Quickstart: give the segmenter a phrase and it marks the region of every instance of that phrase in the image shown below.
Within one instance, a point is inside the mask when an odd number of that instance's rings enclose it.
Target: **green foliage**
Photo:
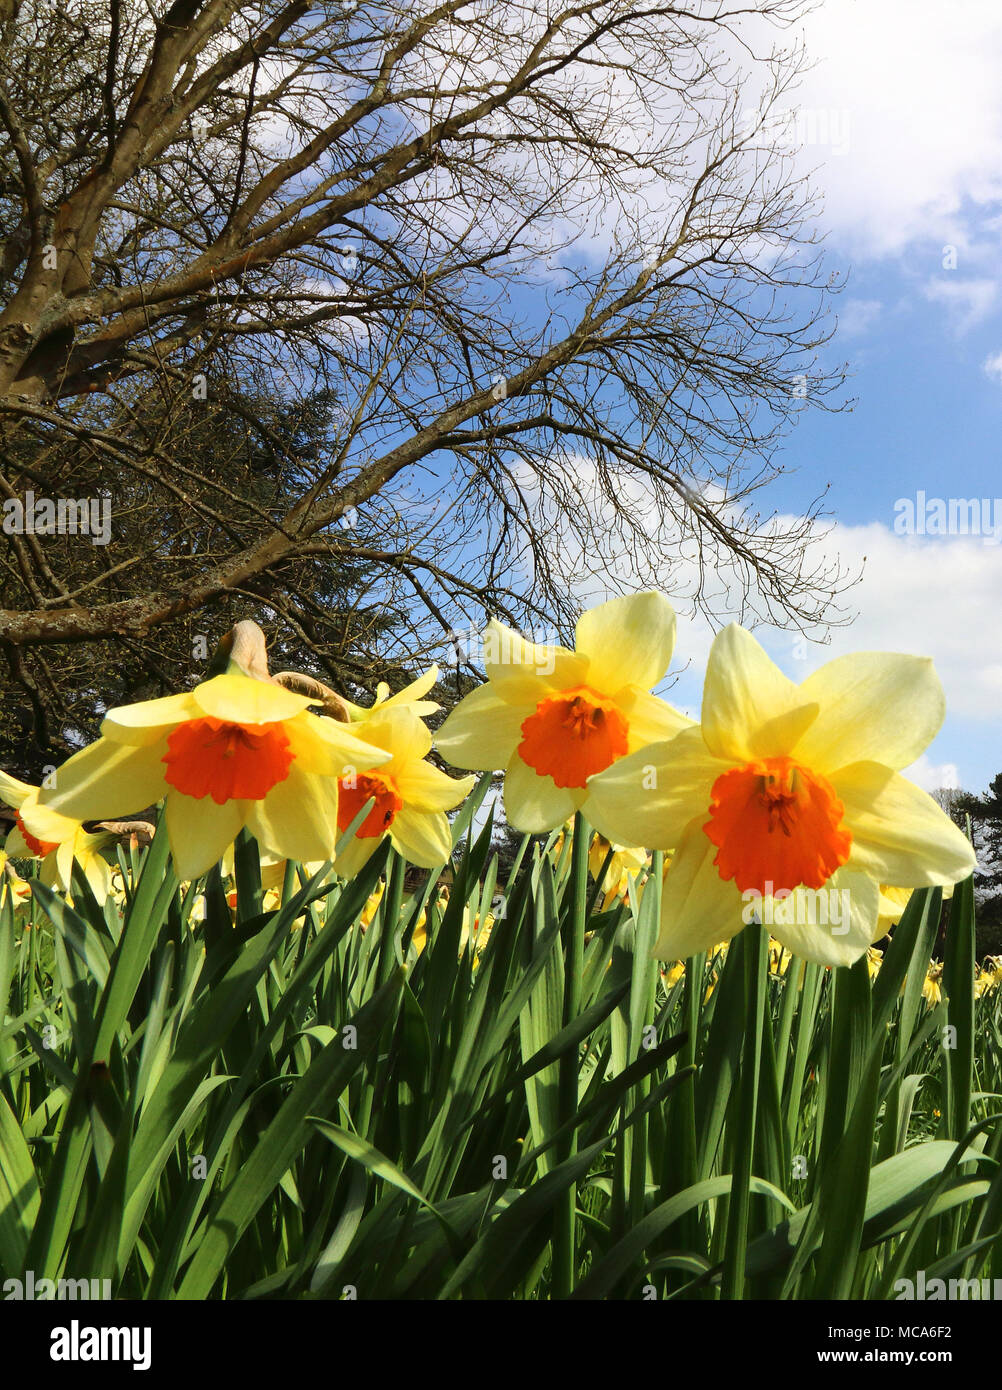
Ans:
[[[957,886],[939,1002],[927,1003],[926,971],[939,914],[939,891],[915,894],[872,981],[865,961],[839,973],[774,955],[757,927],[678,974],[650,959],[658,919],[659,864],[639,895],[603,911],[583,878],[583,856],[525,843],[492,925],[486,915],[498,900],[491,825],[471,832],[475,797],[459,816],[452,892],[434,899],[434,874],[415,896],[404,896],[404,864],[384,846],[353,882],[289,867],[281,893],[265,893],[253,841],[237,844],[235,912],[218,872],[188,887],[171,877],[164,831],[130,865],[122,898],[100,909],[80,883],[72,906],[33,879],[33,901],[0,903],[0,991],[7,1002],[0,1038],[0,1275],[107,1279],[122,1298],[886,1298],[920,1267],[968,1278],[1002,1274],[1002,1099],[994,1091],[1002,1060],[1002,988],[973,995],[973,894]]]

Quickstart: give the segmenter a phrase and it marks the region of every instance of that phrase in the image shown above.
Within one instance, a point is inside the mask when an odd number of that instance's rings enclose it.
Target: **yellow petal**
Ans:
[[[333,856],[337,835],[338,782],[335,778],[315,776],[304,772],[293,764],[286,779],[272,788],[262,800],[246,802],[248,827],[265,848],[283,857],[300,861],[327,860]]]
[[[486,673],[497,694],[513,703],[526,701],[534,705],[554,689],[563,689],[586,682],[589,663],[587,658],[556,645],[535,644],[522,637],[519,633],[492,619],[483,632],[483,660]]]
[[[28,846],[19,827],[15,825],[8,834],[5,844],[5,852],[8,858],[35,858],[34,853]]]
[[[712,783],[731,766],[708,753],[699,726],[692,726],[670,741],[650,745],[630,754],[589,779],[586,815],[604,837],[618,844],[643,845],[653,849],[670,849],[677,846],[687,825],[695,818],[708,819]]]
[[[457,767],[479,770],[496,770],[506,768],[522,738],[521,725],[532,712],[534,706],[515,705],[501,698],[492,683],[487,683],[466,695],[448,716],[434,737],[437,748],[448,761]]]
[[[200,716],[201,712],[190,692],[132,704],[109,710],[102,723],[100,732],[115,743],[140,746],[152,743],[163,737],[180,723]]]
[[[684,729],[694,727],[694,722],[657,696],[639,690],[619,692],[617,703],[628,720],[628,753],[656,742],[660,742],[673,738]]]
[[[820,714],[798,744],[798,755],[811,767],[824,771],[863,761],[876,761],[899,771],[917,759],[938,733],[945,715],[945,696],[931,659],[887,653],[863,652],[836,658],[811,675],[800,687],[802,699],[819,703]]]
[[[385,750],[369,743],[361,732],[352,732],[357,726],[350,726],[334,720],[305,713],[283,723],[283,731],[290,741],[290,747],[300,771],[327,777],[337,777],[350,768],[360,772],[387,762],[390,756]]]
[[[19,808],[26,797],[38,789],[19,780],[0,770],[0,800],[15,808]]]
[[[576,651],[589,659],[587,683],[604,694],[615,696],[624,686],[631,685],[647,693],[663,679],[669,667],[675,643],[676,619],[674,610],[664,595],[653,590],[609,600],[583,613],[576,626]]]
[[[880,898],[879,913],[884,925],[888,929],[899,922],[910,899],[914,890],[897,886],[881,885],[880,890]]]
[[[361,720],[379,710],[406,706],[416,715],[423,716],[436,711],[440,708],[439,703],[421,698],[435,685],[439,675],[438,665],[433,665],[430,669],[406,685],[398,692],[391,694],[389,686],[384,682],[377,683],[375,699],[370,706],[361,706],[345,700],[353,721]]]
[[[932,797],[894,771],[878,763],[865,761],[841,769],[831,776],[832,784],[845,806],[845,823],[853,835],[849,864],[864,871],[880,883],[911,888],[951,884],[966,878],[977,864],[971,844]]]
[[[458,806],[475,785],[476,779],[472,776],[459,779],[452,779],[429,762],[409,762],[393,774],[400,795],[407,805],[421,811],[446,811]]]
[[[381,708],[392,708],[407,705],[421,704],[420,710],[414,709],[415,713],[433,712],[439,708],[437,702],[422,699],[438,680],[439,672],[437,665],[433,665],[426,672],[412,681],[395,694],[387,695],[381,703]]]
[[[728,941],[745,926],[742,915],[744,906],[739,892],[733,883],[722,880],[712,862],[716,849],[702,831],[701,820],[692,820],[680,837],[677,850],[664,880],[660,930],[653,954],[661,960],[682,960],[701,952],[709,952],[715,944]]]
[[[390,756],[390,761],[385,764],[385,771],[391,775],[396,776],[398,769],[412,762],[419,762],[431,751],[432,735],[426,726],[410,707],[382,708],[354,727],[358,729],[359,736],[374,746],[385,750]]]
[[[708,661],[702,705],[702,725],[705,742],[712,753],[740,764],[764,757],[790,754],[818,714],[819,704],[803,697],[799,687],[781,672],[750,633],[733,623],[715,636]]]
[[[40,803],[37,798],[37,793],[33,792],[22,804],[20,811],[22,822],[30,835],[41,841],[58,845],[68,841],[73,841],[80,829],[80,821],[62,814],[51,807]]]
[[[506,820],[514,828],[524,833],[541,833],[558,827],[573,815],[584,795],[576,797],[570,789],[558,788],[550,777],[539,775],[515,753],[507,766],[504,785],[504,804]]]
[[[452,850],[451,830],[446,816],[440,812],[424,812],[405,805],[397,814],[390,827],[390,835],[394,846],[401,855],[414,865],[426,868],[437,868],[449,862]]]
[[[54,867],[50,881],[66,894],[72,892],[72,867],[75,859],[84,874],[98,903],[103,904],[112,893],[112,873],[111,866],[98,851],[101,846],[110,842],[111,837],[106,835],[90,835],[78,829],[76,837],[61,844],[53,855],[48,856]]]
[[[336,857],[333,867],[337,874],[346,879],[355,877],[381,843],[384,835],[361,837],[356,835],[342,853]]]
[[[885,934],[878,924],[880,894],[877,884],[866,874],[844,867],[837,871],[823,888],[818,890],[798,888],[784,901],[766,900],[764,906],[768,928],[782,944],[799,957],[827,966],[849,966],[862,957],[873,942]]]
[[[319,702],[297,694],[282,687],[233,673],[224,673],[195,687],[191,694],[202,714],[228,722],[246,724],[260,724],[288,720]]]
[[[163,797],[168,790],[162,758],[166,748],[165,741],[142,747],[121,745],[102,738],[75,754],[53,774],[54,787],[40,792],[40,803],[78,820],[100,820],[118,818],[143,810]]]
[[[197,799],[172,790],[166,800],[166,824],[176,873],[180,880],[193,880],[205,873],[220,860],[244,824],[246,802],[228,801],[220,806],[209,796]]]

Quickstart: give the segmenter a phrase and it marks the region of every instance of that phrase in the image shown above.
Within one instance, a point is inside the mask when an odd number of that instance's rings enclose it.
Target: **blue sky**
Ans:
[[[901,535],[894,529],[898,499],[999,499],[997,519],[1002,537],[1002,0],[967,0],[947,8],[938,0],[821,0],[799,33],[814,65],[788,100],[800,146],[795,157],[822,197],[816,230],[826,238],[827,270],[849,276],[847,287],[833,302],[841,322],[827,357],[848,364],[852,413],[804,410],[777,461],[794,470],[754,500],[796,520],[826,485],[833,527],[819,547],[864,577],[845,597],[856,618],[813,645],[788,632],[759,628],[757,634],[783,669],[798,680],[831,657],[855,650],[899,651],[932,656],[946,691],[948,715],[941,733],[909,774],[928,790],[952,785],[980,791],[1002,767],[1002,625],[995,619],[1002,599],[1002,546],[977,535]],[[661,692],[696,716],[712,628],[686,611],[680,587],[676,674]],[[612,549],[567,569],[580,601],[594,601],[602,590],[631,587]],[[608,249],[608,228],[577,227],[584,243],[598,236],[597,257]],[[740,114],[753,114],[759,101],[751,77]],[[588,459],[582,459],[579,479],[587,489]]]
[[[926,0],[826,0],[803,32],[817,65],[804,84],[801,109],[820,117],[837,111],[841,148],[815,146],[800,152],[826,195],[821,219],[831,268],[849,271],[849,285],[835,301],[841,325],[829,353],[849,364],[853,413],[806,412],[787,440],[783,461],[799,470],[773,487],[770,502],[794,515],[830,480],[828,504],[837,521],[825,545],[852,564],[867,556],[863,582],[847,596],[858,615],[850,627],[831,632],[829,645],[795,649],[790,634],[758,633],[787,674],[799,679],[833,655],[856,649],[898,650],[932,655],[946,690],[948,714],[942,731],[911,775],[928,789],[951,784],[981,791],[1002,764],[1002,546],[963,535],[908,537],[894,533],[895,501],[904,497],[999,499],[998,520],[1002,514],[1002,5],[971,0],[947,10]],[[695,715],[709,632],[682,619],[677,654],[695,659],[669,695]]]

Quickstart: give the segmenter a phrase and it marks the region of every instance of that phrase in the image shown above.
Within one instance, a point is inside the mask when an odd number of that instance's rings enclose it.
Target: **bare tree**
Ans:
[[[341,678],[315,567],[361,564],[423,652],[490,610],[524,625],[567,627],[589,567],[633,584],[687,585],[691,602],[712,610],[723,594],[745,614],[808,625],[837,619],[846,575],[814,554],[819,498],[792,522],[758,511],[755,494],[782,471],[773,454],[789,421],[806,405],[828,405],[842,378],[819,365],[829,289],[814,240],[812,194],[776,131],[775,113],[790,109],[805,55],[788,39],[802,0],[587,1],[487,0],[366,4],[331,0],[1,0],[0,14],[0,209],[5,229],[0,327],[0,502],[14,518],[30,495],[73,496],[72,487],[109,488],[114,525],[106,548],[6,528],[0,644],[38,722],[59,683],[51,650],[71,643],[144,644],[157,629],[245,595],[311,647],[335,685]],[[232,467],[207,468],[191,444],[201,409],[232,442]],[[300,449],[296,405],[322,397],[334,411],[313,450]],[[270,469],[279,483],[270,492],[253,482]]]

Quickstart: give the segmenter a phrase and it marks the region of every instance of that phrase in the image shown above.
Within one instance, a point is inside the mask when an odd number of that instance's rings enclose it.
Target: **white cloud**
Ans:
[[[864,336],[879,318],[883,310],[883,305],[880,300],[851,298],[840,303],[837,310],[839,332],[840,338]]]
[[[861,526],[837,525],[826,541],[850,565],[866,559],[862,579],[850,596],[858,615],[850,626],[832,629],[828,645],[809,643],[801,661],[792,634],[768,636],[766,644],[786,671],[799,680],[824,660],[855,650],[889,650],[932,657],[946,692],[948,714],[980,721],[997,721],[1002,702],[1002,627],[992,620],[1002,588],[1002,548],[974,536],[915,537],[897,535],[886,525],[876,522]]]
[[[938,764],[932,763],[924,753],[912,766],[904,770],[904,775],[928,792],[932,792],[942,788],[957,789],[961,786],[957,764],[949,762]]]
[[[986,375],[1002,383],[1002,351],[988,357],[983,364],[983,369]]]
[[[999,285],[997,281],[985,278],[969,279],[956,279],[938,278],[926,282],[923,293],[928,300],[945,305],[955,330],[960,335],[984,320],[991,313],[998,297]]]
[[[994,0],[970,0],[949,10],[935,0],[825,0],[804,24],[804,37],[816,64],[799,93],[803,107],[816,112],[846,112],[850,123],[848,147],[842,155],[821,145],[806,148],[805,162],[818,167],[818,180],[826,195],[825,219],[842,250],[863,255],[894,254],[921,240],[956,245],[962,261],[977,236],[976,217],[1002,195],[1002,7]]]

